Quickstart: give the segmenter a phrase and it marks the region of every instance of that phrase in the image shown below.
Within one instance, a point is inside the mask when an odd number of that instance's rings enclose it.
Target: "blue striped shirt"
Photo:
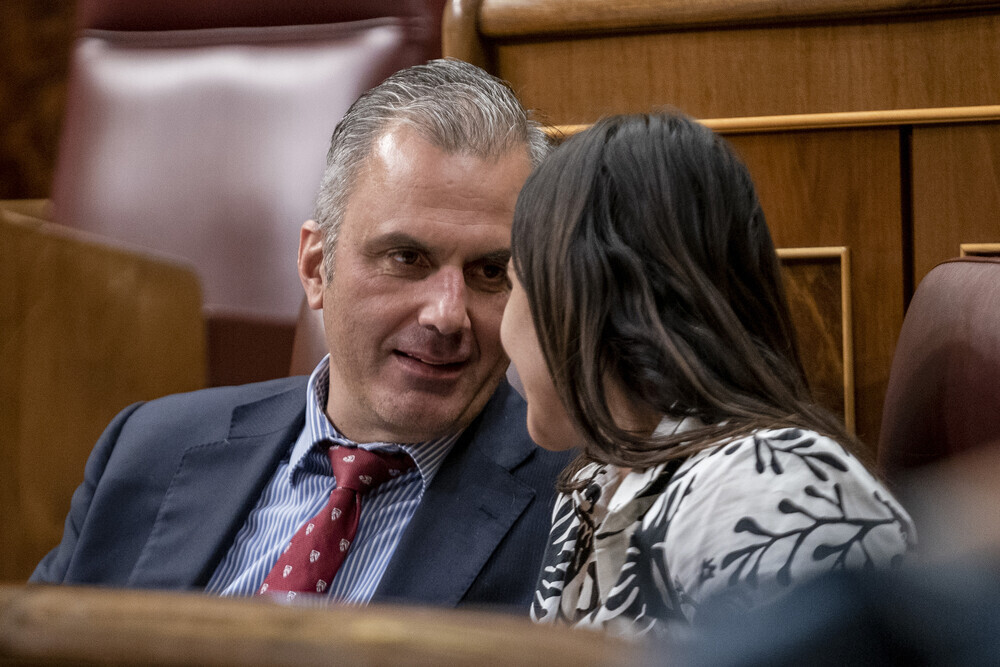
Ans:
[[[307,385],[306,423],[299,436],[278,466],[228,552],[206,586],[206,592],[228,596],[244,596],[256,593],[274,564],[298,528],[322,509],[336,484],[326,450],[330,442],[346,446],[360,446],[367,449],[404,450],[414,459],[416,466],[408,472],[377,487],[364,496],[358,530],[348,555],[324,595],[332,601],[366,604],[374,593],[398,544],[424,493],[460,433],[429,442],[414,444],[371,443],[357,444],[340,435],[325,414],[329,385],[329,357],[325,357],[312,374]]]

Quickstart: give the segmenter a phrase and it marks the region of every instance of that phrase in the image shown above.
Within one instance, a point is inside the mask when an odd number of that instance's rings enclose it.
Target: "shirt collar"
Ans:
[[[596,484],[600,490],[601,499],[597,500],[590,497],[593,492],[588,485],[571,493],[576,504],[588,512],[594,512],[590,509],[592,502],[603,512],[620,513],[625,506],[636,499],[647,497],[646,491],[660,476],[671,463],[665,462],[643,469],[621,468],[615,465],[596,462],[592,462],[582,468],[576,475],[576,480],[588,480]],[[704,425],[701,421],[694,417],[685,417],[678,420],[664,416],[652,435],[661,437],[689,431]]]
[[[294,473],[302,467],[304,459],[318,443],[330,441],[343,445],[368,449],[405,450],[413,459],[420,474],[424,491],[442,465],[444,459],[465,429],[430,441],[418,443],[391,443],[385,442],[355,443],[339,433],[325,413],[329,391],[329,354],[321,360],[310,376],[307,386],[305,433],[296,442],[290,456],[288,470],[289,482],[294,484]]]

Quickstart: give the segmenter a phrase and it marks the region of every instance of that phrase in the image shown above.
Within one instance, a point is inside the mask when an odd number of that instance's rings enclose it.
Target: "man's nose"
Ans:
[[[451,267],[442,267],[425,282],[426,292],[424,296],[424,302],[418,317],[418,322],[421,326],[435,328],[441,335],[450,335],[471,327],[471,322],[468,314],[467,291],[463,270]]]

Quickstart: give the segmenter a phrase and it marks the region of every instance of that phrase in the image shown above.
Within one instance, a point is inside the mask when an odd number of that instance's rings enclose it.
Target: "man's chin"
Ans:
[[[451,391],[441,392],[441,387],[432,384],[401,391],[388,396],[381,414],[387,428],[400,436],[395,442],[422,442],[446,436],[465,429],[481,412],[499,384],[501,376],[497,376],[480,385],[470,398],[468,389],[460,391],[454,386]]]

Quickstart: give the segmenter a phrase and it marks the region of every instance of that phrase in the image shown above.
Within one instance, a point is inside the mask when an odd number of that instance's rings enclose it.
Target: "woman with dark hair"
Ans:
[[[677,114],[612,117],[567,140],[531,175],[518,200],[512,234],[513,288],[502,325],[502,341],[520,375],[528,403],[528,430],[539,446],[557,450],[579,447],[582,453],[561,479],[550,540],[531,613],[535,620],[601,628],[627,636],[668,629],[673,621],[688,623],[708,605],[742,610],[770,600],[807,578],[832,569],[892,566],[913,546],[911,519],[859,459],[860,448],[838,419],[812,402],[797,350],[773,246],[749,173],[726,142],[698,123]]]

